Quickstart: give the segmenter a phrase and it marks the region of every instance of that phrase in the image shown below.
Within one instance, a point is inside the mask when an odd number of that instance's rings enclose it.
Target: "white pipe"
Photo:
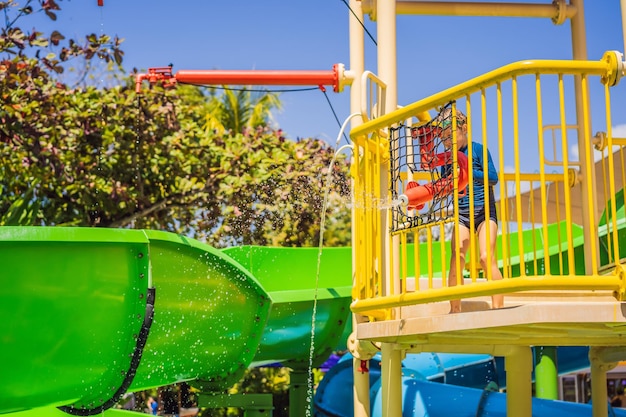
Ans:
[[[351,119],[357,116],[362,116],[361,113],[356,112],[358,113],[353,113],[347,117],[341,127],[338,135],[336,140],[335,147],[339,146],[339,144],[346,128],[348,123],[352,120]]]
[[[397,108],[397,61],[396,0],[391,0],[377,1],[376,8],[378,21],[377,30],[378,43],[377,52],[378,77],[388,86],[385,92],[385,109],[379,109],[378,113],[383,115]],[[391,343],[383,343],[382,348],[381,377],[383,390],[382,399],[383,414],[387,417],[402,417],[402,409],[401,352],[395,349]],[[395,291],[399,290],[399,262],[391,262],[390,247],[398,260],[399,248],[399,239],[396,235],[393,239],[388,233],[384,233],[382,252],[383,262],[381,273],[386,294],[391,294],[391,280],[395,280]],[[385,198],[388,194],[388,172],[381,172],[379,177],[381,194],[381,198]],[[389,229],[388,225],[389,217],[387,211],[382,211],[380,230],[385,231]]]
[[[360,0],[349,0],[350,8],[354,14],[348,12],[349,24],[349,48],[350,66],[349,71],[353,79],[360,79],[365,67],[364,49],[364,44],[365,32],[361,24],[364,20],[364,16]],[[354,417],[370,417],[370,402],[369,393],[370,389],[369,378],[369,374],[364,372],[359,372],[356,366],[356,359],[353,359],[353,413]],[[360,83],[352,82],[350,90],[350,110],[352,114],[358,114],[360,105],[362,91]],[[353,220],[352,225],[352,271],[356,270],[356,264],[355,253],[356,241],[355,223]],[[352,194],[352,220],[357,218],[355,209],[356,205],[354,199],[354,189],[352,185],[351,196]],[[363,123],[361,119],[353,118],[352,115],[348,118],[352,121],[352,129]],[[352,314],[353,329],[356,329],[356,325],[358,320],[357,315]],[[352,157],[352,163],[357,163],[356,158]]]

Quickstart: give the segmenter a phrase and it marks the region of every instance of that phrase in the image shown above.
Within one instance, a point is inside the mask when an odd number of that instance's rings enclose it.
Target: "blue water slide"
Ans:
[[[420,353],[407,355],[403,362],[402,374],[403,400],[403,417],[468,416],[506,416],[506,394],[497,391],[507,386],[503,358],[477,354]],[[320,383],[314,399],[316,417],[351,417],[353,413],[353,380],[352,355],[346,354],[327,373]],[[591,416],[591,405],[533,398],[532,408],[534,417],[577,416]],[[557,366],[561,374],[589,368],[588,347],[557,347]],[[370,394],[372,417],[382,416],[382,402],[380,376],[380,356],[377,355],[369,361]],[[626,416],[626,410],[612,409],[609,405],[609,416]]]

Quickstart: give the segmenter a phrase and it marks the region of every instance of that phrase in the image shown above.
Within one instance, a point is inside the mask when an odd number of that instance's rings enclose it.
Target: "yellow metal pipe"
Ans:
[[[543,228],[543,247],[549,247],[549,239],[547,213],[547,200],[548,202],[546,187],[545,159],[544,152],[545,147],[542,125],[543,127],[543,112],[541,88],[541,78],[538,73],[536,76],[536,93],[538,136],[539,152],[540,181],[541,203],[541,212]],[[550,256],[546,256],[544,259],[545,263],[545,275],[551,275],[550,260]]]
[[[389,264],[388,253],[384,250],[389,247],[389,236],[386,232],[386,216],[378,211],[377,207],[373,207],[372,212],[375,219],[375,228],[372,234],[374,238],[376,250],[373,255],[378,261],[377,278],[379,284],[378,288],[384,288],[384,284],[390,281],[386,268]],[[383,195],[383,190],[386,197],[387,194],[387,181],[386,174],[383,178],[381,171],[388,172],[382,165],[382,156],[376,153],[375,158],[374,170],[377,175],[373,176],[379,180],[374,181],[375,200],[380,201]],[[380,239],[380,236],[385,236],[385,239]]]
[[[431,173],[426,171],[419,171],[417,172],[401,172],[400,175],[400,179],[403,181],[411,180],[418,181],[430,181],[432,180]]]
[[[515,181],[518,177],[522,181],[540,181],[542,177],[539,173],[518,173],[520,174],[512,173],[508,173],[504,172],[499,176],[506,181]],[[546,181],[551,182],[567,182],[567,180],[563,178],[563,174],[555,173],[546,173],[544,172],[543,176]]]
[[[456,106],[456,102],[454,101],[451,108],[452,124],[452,148],[453,166],[458,166],[458,154],[457,129]],[[458,248],[458,243],[460,239],[460,232],[458,227],[459,223],[459,198],[458,179],[457,179],[454,186],[454,200],[453,204],[454,210],[454,240]],[[454,261],[456,275],[455,280],[455,285],[457,288],[463,284],[462,274],[463,272],[460,266],[460,255],[459,251],[454,251],[451,247],[451,252],[453,252],[455,256]],[[471,133],[471,127],[470,120],[468,117],[467,122],[467,131]],[[472,171],[468,169],[469,173],[469,181],[472,182]],[[452,269],[452,265],[450,267],[449,275]],[[471,138],[471,135],[468,140]]]
[[[375,235],[373,227],[367,227],[372,224],[372,211],[371,207],[368,207],[368,198],[375,198],[366,194],[369,190],[373,190],[373,185],[371,180],[372,176],[370,172],[371,166],[371,158],[374,156],[369,152],[370,142],[373,146],[377,145],[372,141],[366,141],[364,148],[364,155],[365,157],[363,167],[364,188],[362,190],[362,203],[365,216],[364,229],[364,245],[365,255],[364,259],[370,259],[369,256],[374,253],[373,245],[376,241],[372,239]],[[370,280],[378,279],[375,274],[375,269],[374,265],[368,265],[367,274],[364,278],[363,284],[366,289],[366,295],[371,298],[375,295],[371,289],[376,287],[373,285],[368,285],[367,280],[372,279]]]
[[[441,259],[441,271],[442,277],[446,277],[448,273],[446,261],[444,257],[440,257]],[[440,253],[445,253],[445,239],[439,239],[440,249]],[[445,227],[441,223],[440,236],[445,236]],[[429,279],[429,288],[432,288],[432,273]],[[447,285],[447,280],[444,278],[442,281],[443,286],[446,287]]]
[[[607,234],[607,242],[614,251],[613,255],[613,259],[616,263],[619,258],[619,243],[617,230],[617,219],[616,192],[616,185],[614,175],[609,175],[609,193],[605,193],[606,196],[613,196],[611,199],[612,226],[613,226],[611,235]],[[611,111],[606,111],[606,118],[608,138],[608,159],[609,173],[615,173],[615,165],[612,148],[614,144],[612,136],[612,124]],[[605,85],[605,108],[610,109],[610,96],[609,87]],[[606,223],[608,228],[608,217]],[[611,241],[611,237],[613,238],[611,243],[608,243]]]
[[[396,55],[397,51],[396,26],[396,1],[377,2],[376,9],[379,22],[377,29],[378,44],[377,49],[378,76],[387,86],[383,98],[386,109],[379,109],[379,114],[384,114],[389,109],[397,109],[397,62]],[[393,254],[397,252],[398,238],[387,233],[388,227],[388,216],[385,211],[379,214],[377,244],[381,250],[377,250],[378,258],[381,258],[379,273],[386,291],[394,291],[393,287],[398,279],[397,262],[393,262]],[[378,198],[387,198],[389,194],[388,185],[388,171],[377,158],[377,166],[379,170],[376,183]]]
[[[578,11],[571,18],[571,28],[572,44],[573,60],[587,60],[586,35],[584,11],[584,0],[570,0],[570,5]]]
[[[433,259],[432,234],[428,232],[427,241],[427,260]],[[433,282],[432,283],[433,275],[433,262],[427,262],[428,274],[428,288],[432,288]],[[421,275],[421,268],[417,261],[415,264],[416,272],[415,270],[416,287],[416,291],[420,290],[418,284],[419,282],[419,278]],[[415,253],[419,253],[419,245],[415,243],[414,247]],[[442,236],[444,236],[443,230],[440,224],[440,241]],[[419,240],[415,238],[414,242],[419,242]]]
[[[533,258],[532,256],[533,264],[533,270],[535,275],[538,275],[538,258],[537,251],[538,251],[536,239],[535,228],[536,221],[535,216],[535,207],[534,188],[531,188],[530,208],[531,216],[531,229],[532,233],[531,238],[532,250]]]
[[[367,145],[372,149],[368,149],[368,153],[373,153],[381,155],[384,159],[388,159],[389,155],[388,141],[384,140],[375,141],[367,136],[363,135],[364,136],[353,137],[352,139],[355,145],[363,147]]]
[[[598,256],[593,240],[594,236],[592,229],[596,227],[593,217],[595,206],[595,190],[593,186],[595,182],[595,170],[591,167],[588,156],[581,166],[581,176],[584,182],[581,190],[583,202],[588,204],[582,204],[582,216],[584,239],[591,244],[583,246],[585,259],[592,262],[585,262],[585,269],[587,274],[592,274],[596,266],[595,261]],[[585,111],[588,107],[588,97],[586,97],[587,85],[587,77],[582,77],[583,74],[578,74],[575,79],[576,124],[578,125],[578,150],[581,157],[588,154],[588,144],[585,139],[591,136],[590,128]],[[572,44],[573,60],[587,60],[586,35],[583,0],[570,0],[571,4],[580,7],[579,11],[571,20]]]
[[[532,415],[532,381],[531,377],[532,371],[532,352],[530,346],[511,346],[511,352],[505,356],[505,367],[507,378],[507,416],[514,417],[526,417]]]
[[[470,80],[388,113],[376,119],[367,122],[351,130],[350,136],[354,139],[366,135],[370,132],[381,130],[435,107],[438,104],[446,103],[453,100],[462,95],[468,95],[479,91],[483,86],[492,85],[509,79],[515,76],[533,74],[540,72],[544,74],[581,73],[601,76],[612,70],[617,71],[618,64],[605,61],[545,60],[537,60],[533,61],[521,61],[507,65],[474,78]]]
[[[590,276],[565,275],[561,276],[539,277],[522,277],[485,282],[432,289],[424,291],[381,297],[374,299],[357,300],[353,302],[351,308],[353,312],[361,312],[378,309],[441,301],[447,301],[453,299],[478,297],[479,296],[535,290],[611,290],[616,292],[620,289],[621,281],[620,277],[615,275],[600,275]]]
[[[592,415],[593,417],[608,416],[607,394],[606,373],[617,365],[617,361],[611,363],[605,353],[608,349],[604,347],[592,346],[590,348],[589,355],[591,375],[591,387]]]
[[[419,278],[421,274],[420,270],[421,268],[421,262],[422,262],[419,249],[420,245],[415,243],[413,246],[413,251],[412,255],[414,260],[414,271],[413,275],[414,279],[414,285],[415,291],[420,291],[419,282]],[[413,238],[413,242],[419,242],[419,233],[417,230],[413,230],[412,236]],[[429,232],[427,235],[427,242],[426,246],[428,251],[432,250],[431,249],[431,235]],[[427,259],[431,256],[427,255]],[[408,249],[407,251],[407,257],[408,255]],[[409,272],[406,273],[409,274]]]
[[[354,382],[353,387],[353,395],[354,417],[368,417],[370,414],[370,404],[369,391],[370,387],[369,380],[369,373],[359,371],[360,365],[360,360],[353,356],[353,378]]]
[[[613,189],[608,182],[614,181],[614,175],[607,175],[607,169],[610,169],[609,173],[613,173],[612,155],[608,156],[606,154],[606,149],[602,149],[601,171],[603,192],[605,197],[602,202],[609,210],[606,221],[607,229],[607,247],[608,261],[609,263],[615,261],[616,259],[612,250],[613,243],[611,238],[612,232],[608,229],[609,221],[611,219],[612,230],[616,230],[616,215],[609,219],[608,214],[615,213],[609,205],[610,200],[614,200],[610,196],[615,194],[606,187]],[[607,167],[607,158],[612,159],[608,162],[611,168]]]
[[[393,234],[390,239],[392,243],[389,256],[390,268],[390,275],[392,280],[391,284],[393,288],[393,293],[402,293],[406,292],[406,251],[401,254],[401,249],[405,248],[407,233]],[[392,198],[391,189],[393,178],[390,178],[391,169],[381,172],[381,176],[386,178],[388,191],[386,197],[383,201],[387,201],[391,202]],[[399,146],[391,146],[391,161],[400,161],[400,150]],[[387,225],[385,229],[389,230],[393,219],[393,211],[385,208]],[[398,141],[392,141],[390,136],[390,143],[400,144]],[[408,126],[404,128],[408,131],[411,128]],[[410,143],[409,138],[406,143]],[[398,137],[400,136],[400,132],[398,132]],[[407,154],[410,152],[407,148]]]
[[[555,196],[556,214],[557,222],[559,222],[561,218],[560,209],[559,210],[560,205],[559,198],[559,183],[555,183],[556,188],[555,192]],[[562,249],[561,245],[559,245],[558,250],[559,268],[558,273],[559,275],[563,274],[564,270],[564,265],[563,261],[564,253]],[[563,238],[561,234],[561,228],[557,228],[557,242],[563,242]]]
[[[492,255],[491,240],[491,227],[486,227],[486,256],[488,267],[483,272],[488,280],[493,280],[491,264]],[[489,188],[489,172],[488,168],[485,172],[483,185],[484,189],[483,193],[485,197],[484,201],[485,213],[485,217],[488,226],[488,221],[491,217],[490,208],[491,206]],[[482,115],[481,126],[487,126],[487,101],[484,87],[481,91],[481,113]],[[487,135],[487,129],[482,128],[483,151],[482,160],[488,162],[489,146]],[[479,249],[476,255],[480,262],[480,251]]]
[[[400,274],[401,282],[400,280],[401,286],[401,293],[405,293],[407,290],[406,284],[407,272],[407,235],[403,233],[400,236],[400,247],[402,248],[401,257],[401,267]],[[398,263],[397,261],[393,263]]]
[[[397,1],[397,14],[408,15],[466,16],[509,17],[524,17],[549,18],[556,22],[562,22],[563,18],[570,19],[577,13],[576,7],[564,3],[560,7],[557,3],[541,4],[515,3],[461,2],[419,1]],[[366,14],[369,14],[372,20],[376,20],[375,9],[375,0],[363,0],[363,9]]]
[[[612,140],[613,145],[618,146],[626,146],[626,138],[621,138],[613,137]],[[611,133],[607,132],[607,135]]]
[[[374,191],[372,181],[372,174],[370,173],[372,166],[371,158],[375,157],[369,151],[369,146],[365,146],[364,149],[366,157],[364,161],[363,183],[364,185],[362,192],[363,203],[365,215],[364,232],[363,234],[365,238],[364,244],[365,254],[365,259],[369,259],[375,252],[375,246],[376,241],[373,239],[375,235],[375,227],[371,205],[372,204],[368,202],[376,196],[366,194],[366,192]],[[373,286],[367,281],[379,279],[375,274],[376,266],[368,264],[366,268],[367,274],[364,278],[364,284],[367,289],[366,295],[370,297],[376,296],[373,292],[372,288],[376,288],[376,281]]]
[[[466,95],[467,115],[467,127],[466,131],[467,135],[467,147],[468,169],[468,184],[472,187],[474,183],[473,172],[473,149],[472,122],[471,97]],[[476,277],[477,273],[475,261],[477,257],[475,253],[476,241],[476,237],[475,233],[470,232],[470,241],[469,254],[471,262],[470,263],[470,274],[472,277]],[[470,211],[470,231],[475,231],[475,220],[474,211]],[[462,275],[462,271],[459,271],[459,265],[457,262],[457,285],[463,284]],[[469,207],[474,207],[474,197],[473,193],[469,193]],[[464,259],[467,260],[467,254],[463,254]],[[459,185],[455,184],[455,189],[457,189]],[[459,198],[455,193],[455,200]],[[459,245],[459,241],[457,239],[457,248]],[[454,154],[456,156],[456,148]],[[457,162],[455,161],[455,167]]]
[[[562,74],[559,74],[558,82],[559,86],[559,104],[560,114],[562,149],[568,149],[567,134],[567,127],[565,111],[564,88],[564,82]],[[570,190],[568,186],[564,186],[565,213],[567,228],[567,237],[568,253],[574,253],[573,243],[572,226],[571,228],[572,220],[571,207]],[[564,182],[568,184],[567,171],[567,167],[569,163],[569,159],[568,152],[563,152],[563,174]],[[573,256],[568,256],[568,271],[574,271],[575,269]]]
[[[502,227],[502,247],[503,269],[503,278],[510,274],[510,270],[508,266],[509,260],[509,247],[507,243],[508,229],[508,215],[506,209],[508,198],[500,198],[501,207]],[[502,87],[499,82],[496,87],[497,114],[498,128],[498,144],[504,144],[502,101]],[[498,150],[499,152],[499,173],[500,179],[499,183],[500,189],[500,196],[508,196],[508,192],[505,179],[504,152],[504,146],[500,145]]]
[[[578,137],[579,150],[585,149],[585,152],[580,154],[585,156],[585,160],[581,167],[581,173],[583,177],[583,183],[586,187],[582,191],[583,200],[586,204],[582,204],[583,218],[583,232],[585,236],[585,243],[584,247],[585,253],[585,267],[588,274],[596,274],[598,270],[599,251],[597,241],[596,200],[595,183],[596,185],[594,164],[592,150],[588,145],[589,141],[583,139],[591,137],[591,125],[589,105],[589,95],[588,80],[585,74],[580,82],[580,100],[582,116],[582,125],[579,120],[580,131],[583,135]],[[591,265],[586,261],[591,260]]]
[[[402,355],[401,351],[394,349],[394,345],[390,343],[382,343],[381,350],[381,382],[383,415],[390,417],[402,417]]]
[[[404,238],[406,242],[406,234],[396,235],[391,235],[391,240],[392,244],[389,248],[389,259],[391,283],[393,293],[405,292],[401,275],[400,254],[400,248],[401,242],[400,238]],[[383,210],[386,214],[385,218],[386,222],[383,230],[389,230],[391,223],[392,210]],[[389,201],[391,199],[391,194],[387,193]],[[388,237],[390,234],[386,233]]]
[[[513,144],[515,155],[515,198],[517,218],[517,230],[519,231],[523,230],[522,218],[518,213],[522,213],[521,200],[521,196],[522,194],[520,186],[521,182],[520,177],[521,168],[520,167],[520,161],[519,130],[519,119],[518,98],[517,77],[513,76],[511,81],[512,97],[513,121]],[[518,233],[518,251],[520,258],[520,274],[522,277],[526,275],[526,270],[522,254],[524,251],[524,246],[523,233]]]
[[[358,157],[364,150],[362,146],[357,146],[354,153],[356,161],[354,164],[356,167],[354,178],[355,186],[354,184],[355,192],[354,198],[356,202],[354,207],[357,209],[358,217],[356,221],[357,225],[357,233],[355,247],[357,253],[356,260],[362,257],[366,251],[365,228],[365,224],[367,216],[366,210],[363,206],[364,202],[364,184],[363,171],[365,168],[365,163],[364,159]],[[364,266],[356,261],[356,270],[355,277],[359,291],[363,291],[365,286],[365,275]],[[363,292],[358,294],[361,298],[367,295]]]

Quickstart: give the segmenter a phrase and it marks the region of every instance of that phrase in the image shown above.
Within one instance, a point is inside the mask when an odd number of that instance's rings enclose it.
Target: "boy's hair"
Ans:
[[[448,105],[436,116],[434,120],[436,124],[444,128],[452,124],[452,106]],[[462,111],[457,109],[456,112],[456,120],[457,126],[461,126],[467,124],[467,117]]]

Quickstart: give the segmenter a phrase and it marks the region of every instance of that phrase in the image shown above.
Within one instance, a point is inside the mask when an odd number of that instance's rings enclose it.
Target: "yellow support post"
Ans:
[[[532,415],[532,349],[528,346],[509,346],[505,355],[505,367],[507,379],[507,416],[512,417],[527,417]]]
[[[383,390],[382,401],[383,414],[387,417],[402,417],[402,374],[401,370],[402,364],[402,352],[394,348],[394,344],[388,343],[383,343],[381,349],[381,389]]]
[[[624,357],[625,353],[621,347],[616,351],[616,348],[592,346],[589,352],[589,359],[591,366],[591,387],[592,417],[608,416],[608,400],[606,378],[607,372],[615,367],[618,361],[617,357]]]

